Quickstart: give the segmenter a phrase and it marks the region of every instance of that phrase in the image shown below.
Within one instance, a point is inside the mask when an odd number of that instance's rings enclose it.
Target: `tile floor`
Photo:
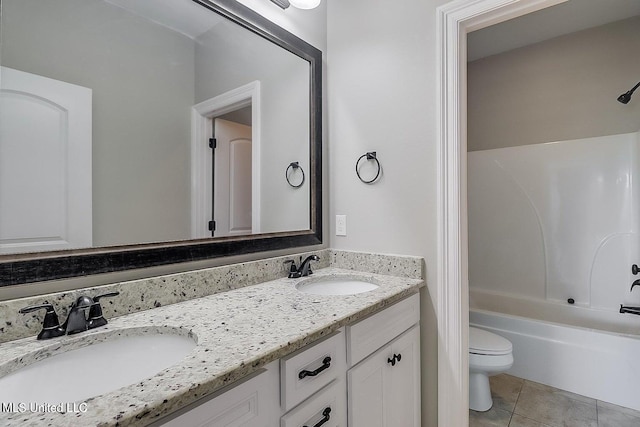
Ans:
[[[494,405],[488,412],[470,411],[470,427],[640,427],[640,411],[625,408],[544,385],[505,374],[490,377]]]

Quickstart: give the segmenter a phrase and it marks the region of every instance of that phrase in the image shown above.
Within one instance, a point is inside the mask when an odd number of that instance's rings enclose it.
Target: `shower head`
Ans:
[[[630,100],[632,95],[637,88],[640,87],[640,82],[638,82],[632,89],[625,93],[621,95],[617,98],[618,101],[624,104],[628,104]]]
[[[626,104],[630,101],[631,97],[631,92],[628,92],[621,95],[617,98],[618,102],[620,102],[624,104]]]

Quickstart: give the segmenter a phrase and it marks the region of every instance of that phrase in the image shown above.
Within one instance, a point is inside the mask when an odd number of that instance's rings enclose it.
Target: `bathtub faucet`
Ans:
[[[634,290],[632,289],[636,286],[640,286],[640,279],[635,280],[633,283],[632,283],[630,292]]]
[[[640,307],[636,307],[626,306],[626,307],[621,304],[619,312],[623,314],[626,313],[634,314],[636,315],[640,315]]]

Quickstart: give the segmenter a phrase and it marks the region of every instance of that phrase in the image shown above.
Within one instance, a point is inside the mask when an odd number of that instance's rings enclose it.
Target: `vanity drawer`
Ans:
[[[419,294],[415,294],[355,324],[346,327],[347,343],[347,362],[349,367],[353,366],[375,351],[383,346],[418,322],[420,317],[420,305]]]
[[[342,329],[320,342],[304,348],[280,360],[281,386],[281,405],[285,412],[289,410],[340,376],[344,377],[346,369],[345,362],[346,358],[344,333]]]
[[[301,427],[305,426],[310,427],[315,426],[322,422],[322,427],[346,427],[346,389],[344,380],[333,380],[333,382],[282,417],[280,427]]]

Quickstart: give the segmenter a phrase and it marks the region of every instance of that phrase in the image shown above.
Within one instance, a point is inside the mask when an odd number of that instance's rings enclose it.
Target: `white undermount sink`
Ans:
[[[150,377],[180,361],[197,345],[194,339],[183,335],[150,333],[136,336],[116,337],[112,339],[56,354],[23,367],[0,378],[0,402],[17,404],[28,402],[56,404],[77,402],[124,387]]]
[[[372,291],[380,286],[369,279],[360,278],[348,276],[325,276],[323,277],[315,277],[308,279],[302,281],[296,285],[296,289],[301,292],[314,295],[352,295]]]

